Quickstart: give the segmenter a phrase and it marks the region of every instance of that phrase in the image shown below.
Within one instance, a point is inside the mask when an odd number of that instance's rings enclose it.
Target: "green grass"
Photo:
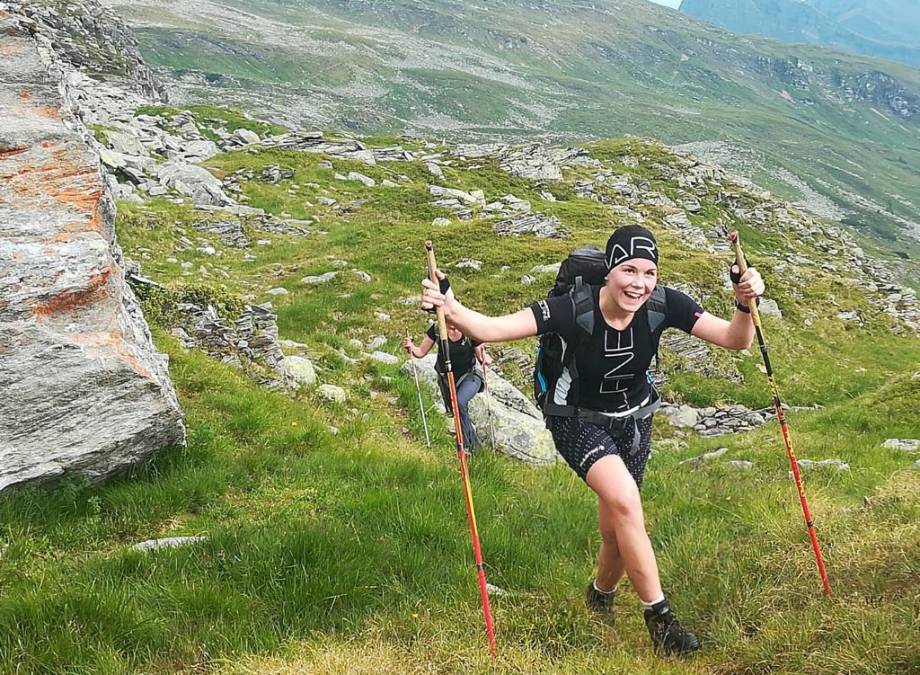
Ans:
[[[749,433],[706,439],[657,424],[656,437],[674,436],[687,445],[655,450],[644,488],[646,516],[666,588],[680,616],[703,637],[705,649],[688,662],[662,662],[651,654],[635,593],[625,584],[613,626],[587,614],[581,593],[592,573],[598,544],[594,498],[565,465],[538,470],[487,452],[475,455],[471,471],[488,580],[512,595],[492,598],[500,652],[495,664],[487,656],[456,459],[442,419],[432,418],[433,448],[426,448],[412,380],[390,365],[344,363],[337,350],[360,356],[347,341],[385,335],[385,349],[397,355],[405,326],[421,335],[427,317],[398,299],[416,295],[425,264],[422,241],[434,238],[439,261],[468,305],[494,313],[517,310],[545,293],[548,277],[527,288],[517,280],[534,265],[558,260],[580,243],[602,245],[609,229],[602,206],[559,187],[563,202],[543,202],[536,187],[488,165],[474,171],[459,164],[446,170],[446,186],[483,189],[489,201],[511,192],[560,217],[574,237],[561,241],[495,237],[488,218],[433,229],[425,168],[405,161],[369,166],[332,159],[338,172],[357,170],[378,179],[404,174],[411,179],[395,189],[334,180],[321,155],[275,152],[221,154],[208,164],[219,174],[279,164],[294,169],[294,179],[275,186],[252,181],[243,187],[254,206],[318,219],[305,239],[259,231],[255,220],[243,224],[251,238],[272,241],[251,249],[255,261],[215,240],[217,257],[177,248],[180,238],[209,239],[193,225],[208,215],[162,200],[119,207],[118,235],[126,254],[167,287],[168,299],[194,293],[234,308],[244,294],[262,303],[267,289],[283,285],[291,294],[273,299],[281,336],[308,344],[322,382],[338,383],[349,393],[345,404],[324,403],[309,389],[287,394],[260,389],[247,374],[181,347],[169,336],[171,304],[157,302],[155,341],[170,356],[170,370],[188,421],[189,445],[167,451],[104,487],[71,482],[4,492],[0,499],[0,672],[35,673],[209,672],[904,673],[920,666],[915,588],[920,580],[920,476],[909,454],[880,447],[887,437],[918,437],[917,338],[898,334],[862,292],[817,269],[774,272],[771,252],[789,245],[778,224],[744,233],[749,255],[764,271],[785,318],[765,322],[780,391],[790,404],[823,403],[825,410],[788,413],[798,457],[847,461],[850,472],[816,471],[804,479],[836,595],[823,599],[778,428],[774,422]],[[755,348],[750,355],[724,355],[746,376],[743,386],[683,373],[672,373],[669,394],[699,405],[731,400],[762,408],[770,399]],[[649,211],[648,222],[661,239],[663,280],[690,282],[708,294],[707,308],[724,315],[730,306],[717,274],[729,261],[683,248]],[[659,179],[649,164],[669,158],[662,149],[628,140],[594,144],[595,156],[612,163],[626,151],[644,156],[636,174],[666,193],[677,187]],[[737,472],[720,462],[693,471],[678,462],[717,447],[730,448],[726,458],[754,461],[754,471]],[[147,554],[131,551],[130,545],[153,536],[207,535],[205,543]],[[856,329],[829,319],[838,308],[859,308],[867,325]],[[345,214],[317,202],[320,195],[364,204]],[[305,286],[300,277],[340,269],[328,286]],[[484,261],[479,273],[451,268],[463,256]],[[704,199],[703,218],[725,216],[711,200]],[[371,273],[371,283],[361,281],[352,268]]]

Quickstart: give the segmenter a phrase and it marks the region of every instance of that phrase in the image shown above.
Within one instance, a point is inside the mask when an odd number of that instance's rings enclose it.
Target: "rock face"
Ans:
[[[75,472],[94,480],[104,478],[164,447],[185,443],[181,412],[168,377],[166,357],[156,352],[135,296],[125,282],[121,254],[113,234],[114,208],[99,169],[99,162],[64,111],[69,103],[53,63],[43,59],[20,19],[0,10],[3,57],[0,61],[0,393],[0,487]]]

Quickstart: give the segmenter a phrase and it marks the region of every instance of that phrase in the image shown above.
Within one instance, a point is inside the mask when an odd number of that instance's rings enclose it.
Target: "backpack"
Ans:
[[[553,287],[548,292],[548,299],[568,294],[573,304],[575,320],[581,330],[576,334],[590,336],[594,329],[594,314],[595,306],[591,286],[603,285],[608,271],[605,254],[596,247],[583,247],[574,251],[562,262]],[[538,407],[548,416],[550,408],[553,415],[577,414],[578,410],[572,406],[557,406],[552,400],[555,385],[564,368],[568,366],[572,379],[570,391],[578,392],[578,377],[574,362],[579,343],[564,345],[560,336],[554,333],[547,333],[540,336],[534,369],[534,398]],[[657,285],[646,304],[650,329],[654,333],[666,318],[666,296],[664,287]]]

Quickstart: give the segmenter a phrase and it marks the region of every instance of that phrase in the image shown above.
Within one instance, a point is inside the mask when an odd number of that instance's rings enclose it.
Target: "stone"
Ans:
[[[683,405],[679,406],[662,406],[659,411],[664,415],[668,422],[674,426],[686,428],[693,427],[699,423],[699,416],[697,410],[688,405]]]
[[[383,336],[375,336],[368,341],[367,346],[369,350],[373,351],[378,349],[387,343],[387,338]],[[357,341],[357,349],[361,346],[359,341]]]
[[[286,288],[280,287],[275,287],[265,292],[269,295],[276,296],[284,296],[289,294],[289,292]]]
[[[758,310],[761,315],[778,319],[782,319],[782,313],[775,300],[767,298],[762,298],[760,303],[758,306]]]
[[[315,383],[317,379],[314,365],[307,357],[295,355],[289,355],[284,357],[282,362],[284,366],[291,374],[296,382],[301,385],[309,386]]]
[[[734,468],[741,470],[750,470],[754,468],[754,463],[750,461],[746,460],[731,460],[727,463]]]
[[[232,134],[231,138],[238,141],[243,145],[259,143],[261,140],[260,136],[255,132],[244,128],[238,128]]]
[[[130,549],[146,552],[150,552],[162,549],[173,548],[190,545],[196,543],[207,541],[207,537],[203,536],[179,536],[175,537],[171,537],[146,540],[133,545]]]
[[[436,217],[432,222],[432,226],[439,227],[444,227],[448,226],[452,223],[449,218],[441,217]]]
[[[191,198],[196,205],[214,205],[219,206],[233,204],[232,200],[224,193],[222,183],[203,167],[186,163],[178,160],[171,160],[158,166],[156,171],[157,179],[165,186],[181,194]]]
[[[17,65],[15,79],[4,84],[10,105],[0,105],[0,212],[0,392],[0,491],[8,486],[65,475],[99,481],[146,459],[162,448],[185,444],[182,415],[169,378],[166,356],[156,351],[133,290],[125,281],[123,257],[114,235],[114,207],[110,189],[100,172],[100,160],[75,129],[79,123],[70,115],[69,84],[50,80],[33,39],[22,33],[4,16],[0,71]]]
[[[380,311],[375,311],[374,316],[380,321],[390,321],[391,317],[388,313]]]
[[[337,403],[344,403],[347,399],[347,395],[344,389],[338,386],[330,384],[321,384],[316,390],[317,395],[323,400],[325,401]]]
[[[338,271],[331,271],[318,275],[302,277],[301,283],[309,285],[313,285],[326,283],[332,280],[338,275]]]
[[[531,268],[531,272],[535,274],[550,274],[557,275],[561,267],[561,261],[556,263],[549,264],[543,265],[537,265]]]
[[[464,258],[455,263],[453,267],[460,269],[468,269],[476,271],[480,271],[482,266],[482,261],[472,259],[468,259]]]
[[[847,463],[837,459],[828,459],[817,461],[805,459],[798,459],[797,462],[799,469],[804,472],[817,468],[828,467],[835,469],[838,471],[849,471],[850,467]]]
[[[470,404],[470,415],[483,445],[490,446],[497,451],[528,463],[539,465],[555,463],[559,459],[551,436],[545,426],[542,415],[528,396],[518,390],[494,370],[490,370],[488,375],[489,393],[481,393],[474,397]],[[436,403],[441,400],[435,369],[436,354],[430,353],[423,358],[415,360],[420,384],[427,386]],[[412,365],[408,361],[400,368],[407,376],[412,377]],[[494,445],[492,433],[494,429]]]
[[[368,187],[373,187],[377,184],[375,180],[365,175],[354,171],[352,171],[347,174],[347,180],[362,182],[361,183]]]
[[[399,363],[398,357],[388,353],[380,351],[375,351],[368,355],[373,360],[385,364],[394,365]]]
[[[703,464],[718,458],[728,452],[728,448],[718,448],[720,449],[705,453],[702,455],[679,462],[678,465],[684,465],[688,464],[694,467],[698,467]]]
[[[351,272],[362,280],[364,283],[368,283],[372,281],[372,278],[370,274],[366,272],[359,270],[355,269]]]
[[[920,439],[893,439],[888,439],[883,443],[883,447],[891,449],[901,450],[907,452],[917,452],[920,448]]]
[[[562,227],[560,221],[554,216],[548,216],[541,214],[525,214],[527,215],[516,216],[494,223],[492,228],[497,234],[507,236],[520,236],[526,234],[532,234],[540,238],[565,238],[569,236],[569,231]]]

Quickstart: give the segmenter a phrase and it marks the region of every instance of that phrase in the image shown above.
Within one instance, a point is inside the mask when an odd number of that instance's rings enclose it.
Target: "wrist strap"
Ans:
[[[747,314],[750,314],[751,311],[749,307],[735,299],[735,307],[737,310]]]

